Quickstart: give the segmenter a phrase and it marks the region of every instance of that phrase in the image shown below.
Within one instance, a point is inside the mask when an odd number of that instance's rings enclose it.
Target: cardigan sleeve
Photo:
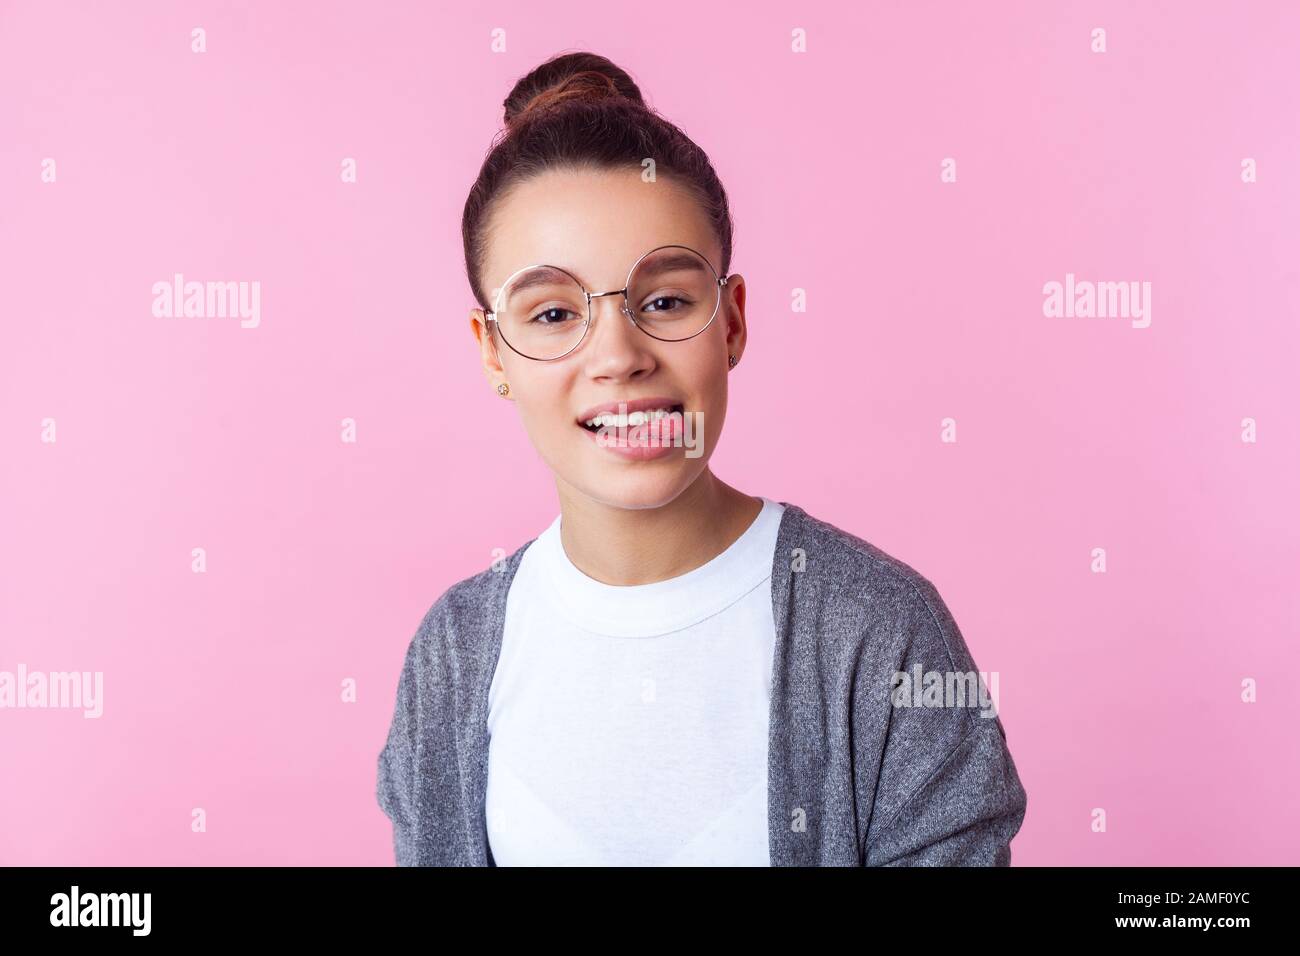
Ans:
[[[875,782],[870,823],[865,834],[862,859],[868,866],[1009,866],[1011,857],[1010,843],[1024,819],[1028,799],[1008,747],[1002,720],[994,711],[967,699],[961,704],[917,706],[920,697],[892,694],[883,709],[886,728],[883,750],[878,753],[879,774]],[[933,585],[920,575],[912,575],[906,598],[900,597],[893,650],[866,669],[872,689],[866,692],[878,701],[882,683],[900,680],[900,674],[966,675],[984,684],[985,673],[977,670],[966,643],[949,610]]]
[[[377,803],[391,821],[395,859],[397,866],[442,865],[454,852],[456,845],[452,831],[458,807],[446,795],[458,792],[454,784],[454,734],[450,732],[446,709],[450,689],[448,655],[446,651],[446,595],[429,609],[408,646],[398,682],[392,719],[386,741],[377,759]]]
[[[416,643],[413,639],[408,647],[398,683],[395,706],[387,738],[378,758],[377,796],[380,807],[391,820],[395,858],[397,866],[416,866],[417,770],[419,712]]]
[[[1028,800],[1010,757],[1000,719],[974,718],[977,722],[939,766],[867,845],[866,866],[1010,866],[1010,842],[1023,821]]]

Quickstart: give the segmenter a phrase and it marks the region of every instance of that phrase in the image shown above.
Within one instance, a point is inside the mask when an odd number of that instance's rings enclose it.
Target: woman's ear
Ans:
[[[487,323],[484,311],[479,308],[470,309],[470,320],[473,332],[479,344],[481,361],[485,377],[494,389],[507,380],[497,351],[494,337]]]
[[[729,275],[720,307],[723,314],[718,317],[726,321],[726,340],[729,354],[734,354],[739,358],[743,353],[747,338],[747,326],[745,312],[746,289],[743,276],[737,273]]]

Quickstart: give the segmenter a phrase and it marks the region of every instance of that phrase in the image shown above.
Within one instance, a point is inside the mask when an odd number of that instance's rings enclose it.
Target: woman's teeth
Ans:
[[[582,423],[588,428],[598,428],[602,427],[619,428],[635,427],[656,421],[669,416],[679,405],[672,408],[657,409],[646,411],[637,411],[621,415],[616,413],[605,413]]]

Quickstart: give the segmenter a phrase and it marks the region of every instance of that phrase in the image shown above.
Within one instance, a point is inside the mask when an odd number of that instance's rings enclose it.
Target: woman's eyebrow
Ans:
[[[510,286],[511,291],[515,293],[525,291],[533,286],[546,284],[556,281],[570,281],[572,277],[557,267],[539,266],[530,269],[513,282]]]
[[[703,259],[696,255],[684,252],[680,253],[665,254],[654,258],[653,262],[639,267],[655,273],[667,271],[684,270],[698,272],[705,272]]]
[[[680,253],[666,253],[656,257],[650,262],[638,267],[653,275],[665,272],[682,270],[694,272],[704,272],[704,264],[698,255],[682,252]],[[521,293],[533,287],[557,281],[571,281],[574,277],[558,267],[541,265],[532,267],[516,279],[510,288],[513,293]]]

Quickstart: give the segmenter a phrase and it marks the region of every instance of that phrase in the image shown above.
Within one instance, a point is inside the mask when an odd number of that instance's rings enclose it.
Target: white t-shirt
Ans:
[[[701,567],[674,578],[645,585],[613,587],[590,578],[571,563],[561,544],[559,517],[525,550],[508,594],[502,647],[489,692],[489,747],[486,818],[490,848],[496,865],[769,865],[767,802],[768,727],[775,630],[771,593],[771,571],[783,505],[766,498],[756,521],[726,550]]]

